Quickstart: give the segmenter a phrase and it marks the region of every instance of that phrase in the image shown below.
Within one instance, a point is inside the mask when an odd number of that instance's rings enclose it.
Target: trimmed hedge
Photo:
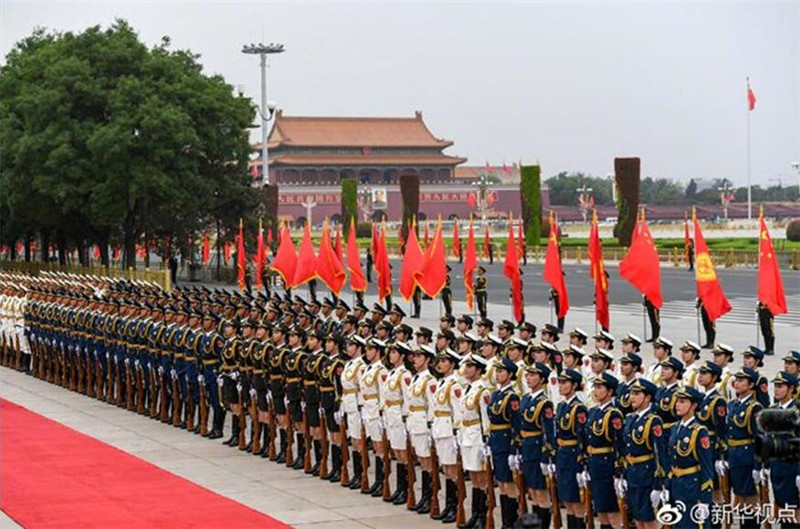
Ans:
[[[264,187],[264,223],[263,227],[265,233],[268,233],[271,228],[273,230],[273,234],[277,234],[278,226],[279,188],[277,184],[270,184],[265,186]]]
[[[800,219],[793,219],[787,226],[786,232],[786,236],[787,240],[794,242],[800,242]]]
[[[341,212],[344,238],[346,238],[349,231],[351,219],[358,221],[357,187],[358,185],[357,179],[353,178],[346,178],[341,180]]]
[[[408,239],[408,231],[414,217],[418,217],[420,190],[420,179],[419,175],[413,175],[408,174],[400,176],[399,181],[402,200],[403,221],[402,236],[404,241]]]
[[[542,231],[541,190],[541,168],[538,164],[531,166],[521,166],[520,175],[520,192],[522,215],[525,228],[525,237],[527,246],[536,247],[540,246]]]
[[[628,158],[615,158],[614,163],[617,187],[618,191],[617,196],[618,220],[617,224],[614,228],[614,234],[622,246],[630,246],[632,235],[636,222],[639,203],[640,173],[641,165],[640,158],[636,157]]]

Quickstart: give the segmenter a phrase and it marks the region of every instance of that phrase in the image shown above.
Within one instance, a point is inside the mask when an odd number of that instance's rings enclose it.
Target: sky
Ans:
[[[0,4],[0,54],[4,58],[12,46],[38,26],[65,31],[79,31],[93,25],[109,26],[116,17],[127,19],[146,43],[156,45],[167,34],[175,47],[199,53],[206,72],[221,74],[232,85],[244,84],[246,94],[260,101],[260,75],[257,57],[241,54],[242,44],[262,41],[284,43],[286,52],[269,60],[268,95],[286,115],[358,116],[411,116],[419,109],[434,135],[454,141],[447,154],[469,157],[468,165],[539,162],[546,176],[563,171],[580,171],[603,177],[611,173],[616,156],[640,156],[643,175],[676,179],[727,177],[739,186],[747,183],[747,134],[749,117],[752,183],[764,186],[797,184],[798,174],[790,164],[800,159],[800,2],[371,2],[17,2],[2,0]],[[746,79],[749,75],[757,100],[755,111],[747,111]]]

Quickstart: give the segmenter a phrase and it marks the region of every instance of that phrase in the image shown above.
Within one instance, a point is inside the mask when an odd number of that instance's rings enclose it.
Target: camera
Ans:
[[[760,431],[755,438],[755,447],[756,453],[762,461],[785,461],[800,462],[800,410],[794,409],[765,409],[758,415],[757,423]]]

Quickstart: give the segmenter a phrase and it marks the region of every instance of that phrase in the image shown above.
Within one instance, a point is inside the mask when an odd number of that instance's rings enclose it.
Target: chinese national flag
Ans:
[[[334,248],[335,246],[335,251],[340,263],[344,263],[343,254],[342,240],[341,235],[341,230],[338,225],[336,231],[335,243]]]
[[[405,252],[403,258],[399,290],[405,301],[409,301],[412,298],[416,284],[415,275],[424,266],[424,257],[416,235],[416,230],[413,222],[408,231],[407,241],[405,247]]]
[[[431,243],[426,249],[424,256],[424,263],[422,267],[414,273],[414,279],[424,293],[433,298],[437,296],[445,286],[447,274],[446,265],[446,253],[443,240],[441,219],[440,219]]]
[[[489,228],[488,223],[485,226],[484,242],[483,247],[483,253],[484,259],[489,260],[490,245],[490,241]]]
[[[261,219],[259,219],[259,230],[257,238],[256,267],[256,288],[259,293],[263,285],[262,277],[263,275],[263,270],[266,258],[264,243],[263,229]]]
[[[524,309],[523,305],[522,284],[517,253],[518,248],[515,239],[512,219],[509,216],[509,232],[507,248],[503,272],[510,282],[514,315],[517,322],[521,323],[523,319]]]
[[[331,292],[338,296],[342,289],[346,280],[346,274],[342,263],[337,255],[330,237],[330,227],[326,220],[324,227],[322,237],[316,262],[316,274],[325,284]]]
[[[749,77],[747,80],[747,88],[748,110],[753,111],[755,107],[757,101],[756,96],[754,92],[750,86]]]
[[[588,252],[590,260],[590,277],[593,279],[595,287],[595,301],[596,319],[605,329],[610,328],[610,315],[608,301],[608,289],[609,285],[606,271],[604,265],[602,245],[597,224],[597,215],[595,210],[593,217],[590,233],[588,247]]]
[[[350,273],[350,278],[351,290],[359,292],[364,292],[367,287],[367,282],[361,267],[359,252],[355,232],[355,222],[351,220],[347,243],[347,267]]]
[[[783,314],[788,312],[784,288],[778,264],[769,232],[763,216],[763,207],[760,212],[759,262],[758,299],[765,304],[773,315]]]
[[[310,232],[310,227],[307,221],[305,228],[303,237],[297,259],[297,265],[295,269],[292,284],[292,288],[300,286],[317,277],[316,270],[316,259]]]
[[[210,239],[208,233],[204,234],[202,250],[202,262],[204,265],[208,265],[210,261]]]
[[[619,263],[619,274],[649,299],[656,308],[662,308],[663,300],[661,291],[660,268],[658,253],[642,212],[640,220],[638,220],[633,234],[631,246],[625,258]]]
[[[237,258],[238,280],[238,285],[241,291],[244,291],[246,286],[245,276],[246,272],[246,261],[243,231],[243,222],[240,218],[239,230],[237,242]]]
[[[707,244],[701,231],[700,226],[693,207],[693,220],[695,236],[696,252],[696,276],[698,297],[702,302],[710,320],[714,321],[731,310],[731,306],[725,296],[714,267]]]
[[[287,290],[293,287],[294,274],[297,263],[297,254],[288,227],[283,227],[279,232],[280,243],[274,260],[272,264],[272,269],[276,271],[281,277]]]
[[[460,247],[460,238],[458,222],[457,219],[454,223],[453,242],[453,255],[459,259],[461,250]]]
[[[543,277],[558,294],[559,306],[558,318],[563,318],[567,313],[569,309],[569,302],[567,289],[560,259],[557,232],[558,230],[555,223],[555,218],[551,211],[550,218],[550,232],[546,254]]]
[[[470,216],[468,239],[466,247],[466,252],[464,258],[464,282],[467,305],[470,311],[474,310],[474,294],[473,275],[477,268],[477,260],[475,239],[472,219]]]
[[[392,293],[391,272],[386,245],[385,234],[385,226],[383,226],[379,233],[376,229],[376,251],[374,259],[374,264],[378,280],[378,293],[379,301],[383,301],[388,296]]]

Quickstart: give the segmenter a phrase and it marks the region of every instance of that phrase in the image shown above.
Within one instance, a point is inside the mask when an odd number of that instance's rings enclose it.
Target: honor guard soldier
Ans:
[[[716,340],[716,329],[715,322],[711,320],[707,311],[701,299],[698,297],[696,304],[697,309],[699,310],[706,339],[703,348],[712,348]]]
[[[414,351],[404,342],[396,342],[389,347],[388,357],[389,371],[384,374],[386,378],[381,394],[381,405],[383,412],[383,420],[388,442],[396,460],[396,489],[386,500],[396,505],[403,505],[407,502],[408,478],[408,439],[405,425],[405,421],[408,414],[408,396],[413,375],[405,365],[404,359]]]
[[[188,323],[189,324],[184,341],[185,345],[184,359],[185,365],[185,373],[187,388],[186,417],[187,429],[195,433],[199,433],[199,421],[195,422],[195,413],[198,408],[200,391],[199,386],[197,362],[202,354],[202,349],[203,333],[201,327],[201,315],[197,310],[190,309],[191,313],[189,314]]]
[[[314,330],[308,333],[306,344],[308,355],[303,372],[303,399],[305,404],[304,417],[307,422],[313,447],[314,459],[314,464],[308,473],[319,477],[322,454],[322,439],[320,409],[320,394],[319,383],[321,376],[321,372],[325,357],[323,349],[323,337],[318,331]]]
[[[775,340],[774,325],[774,316],[766,304],[760,301],[758,301],[757,312],[760,330],[764,339],[765,347],[765,355],[774,355],[774,344]]]
[[[649,342],[654,342],[660,335],[661,324],[660,323],[660,309],[655,306],[650,299],[643,295],[643,303],[646,309],[652,332],[651,338],[646,341]]]
[[[492,333],[494,326],[494,322],[486,318],[482,318],[477,321],[476,328],[477,333],[481,338],[485,338]]]
[[[535,325],[529,322],[524,322],[524,321],[517,326],[519,338],[525,341],[530,342],[535,339],[537,329]]]
[[[675,394],[678,389],[683,370],[683,364],[676,357],[668,356],[661,364],[661,373],[660,371],[661,384],[655,396],[655,402],[656,412],[661,419],[665,430],[669,433],[671,428],[675,425],[678,419],[675,409]]]
[[[285,377],[283,369],[284,359],[289,353],[289,347],[286,341],[288,329],[284,324],[278,323],[273,326],[271,338],[272,348],[269,359],[268,384],[273,411],[276,417],[277,427],[279,431],[279,451],[275,458],[276,463],[285,463],[287,457],[289,422],[287,414],[285,387]]]
[[[320,405],[325,415],[325,420],[331,446],[331,470],[328,480],[333,483],[340,483],[342,477],[343,455],[342,449],[343,443],[341,438],[342,432],[340,425],[342,421],[340,407],[342,395],[342,386],[341,377],[346,363],[349,359],[343,352],[345,345],[344,339],[335,333],[328,335],[325,341],[325,349],[326,357],[323,363],[320,380]]]
[[[457,328],[456,329],[456,334],[459,338],[463,336],[467,333],[472,331],[472,329],[474,322],[473,318],[467,314],[462,314],[456,321]]]
[[[459,432],[459,442],[464,470],[469,472],[472,489],[471,517],[462,528],[475,529],[483,528],[486,521],[487,511],[488,488],[490,484],[485,458],[485,449],[490,430],[488,408],[491,398],[491,394],[482,378],[488,366],[487,360],[477,354],[469,356],[464,362],[464,373],[467,383],[461,399],[462,420]]]
[[[414,334],[416,346],[428,345],[432,342],[433,332],[432,330],[426,327],[419,327]]]
[[[307,356],[303,346],[306,336],[304,331],[296,326],[289,330],[288,339],[289,351],[285,353],[283,361],[283,371],[285,378],[285,387],[287,403],[287,411],[288,419],[292,424],[295,434],[295,441],[297,448],[297,455],[290,465],[290,454],[287,453],[287,464],[296,470],[303,469],[305,448],[304,423],[304,417],[302,399],[302,378]]]
[[[656,362],[649,367],[646,374],[646,378],[657,385],[657,386],[662,385],[662,378],[661,371],[663,364],[672,354],[672,350],[674,345],[672,341],[664,337],[657,337],[653,342],[653,352]]]
[[[570,332],[569,336],[570,344],[578,347],[583,348],[587,345],[589,336],[587,332],[578,327],[576,327]]]
[[[687,339],[680,348],[681,354],[681,359],[684,365],[684,372],[682,378],[682,383],[696,388],[701,389],[697,382],[698,369],[702,363],[699,359],[701,351],[701,347],[695,342]]]
[[[577,394],[583,388],[583,378],[579,370],[566,368],[559,376],[559,391],[561,399],[556,411],[556,445],[555,464],[558,471],[557,489],[558,497],[564,504],[567,514],[567,528],[586,529],[585,519],[586,513],[581,497],[581,488],[586,488],[587,484],[582,477],[581,471],[585,465],[585,453],[586,425],[588,414],[585,406]]]
[[[205,329],[205,338],[202,351],[203,378],[210,408],[213,412],[212,429],[208,436],[209,439],[217,439],[223,436],[225,416],[225,410],[220,401],[220,388],[217,381],[217,374],[225,347],[224,339],[215,329],[220,318],[208,311],[203,317]]]
[[[702,392],[702,399],[696,415],[698,422],[704,426],[708,432],[711,445],[712,460],[717,471],[713,478],[712,500],[717,504],[721,504],[724,500],[720,487],[719,476],[725,473],[725,468],[722,464],[724,452],[726,448],[727,432],[727,411],[728,405],[725,399],[718,391],[717,385],[722,372],[718,365],[710,361],[704,361],[698,369],[697,382],[699,386],[698,390]]]
[[[362,355],[366,342],[362,337],[355,335],[347,342],[346,351],[348,359],[344,367],[341,378],[342,389],[341,410],[345,415],[348,436],[351,440],[353,472],[350,482],[342,485],[354,490],[359,488],[363,471],[360,454],[365,448],[362,436],[362,426],[360,412],[361,403],[359,393],[359,387],[362,370],[366,368]]]
[[[551,369],[544,363],[536,362],[524,369],[528,392],[522,397],[520,407],[520,423],[522,470],[528,495],[533,499],[534,511],[542,522],[542,527],[550,527],[551,513],[551,503],[549,481],[555,479],[554,449],[556,445],[554,415],[554,406],[547,394]]]
[[[596,405],[595,394],[593,390],[595,380],[602,380],[605,374],[614,375],[611,371],[611,367],[613,360],[613,355],[609,350],[598,348],[591,356],[591,369],[590,373],[586,378],[587,390],[586,401],[587,407],[591,408]]]
[[[507,348],[512,342],[515,326],[512,321],[506,320],[502,320],[498,326],[497,335],[502,341],[505,348]]]
[[[252,378],[252,386],[255,391],[256,409],[256,420],[257,424],[253,426],[254,432],[262,437],[258,451],[254,445],[252,454],[267,458],[268,452],[271,440],[269,436],[269,393],[268,386],[269,360],[271,345],[268,340],[269,332],[269,325],[264,318],[256,322],[255,341],[251,355],[251,360],[253,364]]]
[[[510,529],[515,525],[518,518],[518,512],[516,496],[517,492],[512,471],[518,471],[519,465],[517,455],[519,446],[520,424],[520,398],[513,388],[519,368],[516,363],[504,357],[496,366],[495,375],[498,388],[492,394],[489,407],[490,433],[489,440],[494,476],[499,485],[502,525],[503,529]]]
[[[754,395],[760,375],[751,367],[742,367],[734,375],[734,386],[737,398],[729,403],[728,413],[727,460],[725,470],[730,469],[730,482],[736,504],[753,508],[759,503],[759,492],[762,479],[761,470],[761,463],[756,457],[754,440],[758,430],[756,419],[763,407]],[[740,521],[741,529],[756,529],[759,525],[756,515],[742,515]]]
[[[771,483],[776,506],[779,511],[794,511],[794,523],[783,523],[782,528],[788,527],[792,529],[797,527],[797,511],[800,500],[798,493],[798,485],[799,481],[797,462],[778,460],[771,460],[764,463],[765,467],[763,472],[762,481]],[[779,371],[776,376],[772,379],[775,398],[775,403],[769,408],[784,410],[797,410],[796,399],[795,395],[798,381],[796,376],[785,371]],[[787,440],[793,437],[791,433],[775,434],[778,439]]]
[[[495,375],[496,368],[500,361],[499,354],[502,343],[498,337],[492,333],[483,339],[481,350],[481,354],[487,361],[487,368],[483,378],[486,387],[490,392],[494,392],[497,388],[497,381]]]
[[[622,469],[623,441],[623,425],[624,419],[620,411],[613,406],[613,398],[619,382],[611,372],[602,372],[593,382],[593,389],[595,406],[588,409],[586,436],[586,448],[588,456],[586,469],[582,474],[582,480],[589,486],[596,511],[602,527],[619,527],[620,519],[619,508],[615,493],[615,478],[619,476]]]
[[[521,375],[526,366],[523,354],[528,349],[528,344],[518,338],[510,338],[506,345],[505,357],[515,363],[518,369],[518,373]],[[524,387],[524,383],[520,375],[514,380],[512,385],[516,393],[520,396],[527,392]]]
[[[660,490],[666,475],[663,466],[666,462],[667,438],[664,434],[661,419],[653,410],[652,403],[657,389],[656,385],[644,378],[638,378],[630,388],[630,396],[632,413],[626,419],[623,434],[625,451],[624,468],[624,476],[617,484],[617,495],[625,498],[633,518],[640,529],[657,529],[655,511],[660,501]]]
[[[729,402],[736,398],[736,393],[734,387],[734,380],[733,373],[728,366],[733,359],[734,355],[734,351],[732,347],[723,343],[719,343],[714,348],[712,352],[714,363],[720,366],[722,373],[717,388],[720,394]]]
[[[555,313],[558,314],[560,310],[560,301],[559,296],[557,290],[551,288],[549,298],[552,302]],[[559,332],[563,332],[565,320],[564,316],[557,319],[558,328]],[[562,276],[564,273],[562,270]]]
[[[451,278],[451,274],[452,268],[448,265],[446,265],[446,270],[445,285],[441,292],[441,296],[445,311],[445,314],[452,315],[452,301]]]
[[[570,344],[569,348],[563,350],[564,365],[564,369],[571,369],[580,373],[583,380],[583,374],[587,369],[591,374],[591,360],[586,353],[584,349],[574,344]],[[560,403],[563,397],[561,393],[560,382],[559,376],[556,391],[557,396],[554,402],[557,406]],[[583,391],[579,389],[575,391],[582,402],[586,400]]]
[[[782,359],[783,363],[783,370],[797,378],[800,378],[800,351],[796,350],[792,350],[787,353]],[[797,400],[797,392],[795,392],[795,400]]]
[[[461,422],[461,414],[460,401],[463,393],[463,389],[458,380],[457,370],[462,358],[451,349],[447,348],[437,357],[437,369],[442,378],[437,385],[433,400],[431,434],[436,446],[438,462],[442,466],[445,477],[445,507],[438,516],[432,516],[433,519],[440,520],[444,523],[453,523],[456,517],[457,497],[456,481],[459,469],[457,462],[458,450],[456,434]]]
[[[436,356],[434,348],[429,345],[424,345],[415,351],[413,358],[415,374],[412,379],[408,395],[408,408],[407,429],[411,439],[411,444],[422,470],[421,497],[417,504],[410,509],[420,514],[428,514],[431,509],[432,487],[432,471],[439,471],[432,468],[431,451],[431,433],[428,425],[432,418],[434,405],[433,400],[437,387],[437,381],[429,369]]]
[[[642,358],[634,352],[627,352],[620,360],[620,372],[622,379],[618,387],[615,399],[615,405],[626,417],[634,411],[631,401],[631,397],[630,392],[632,387],[637,381],[637,377],[642,364]],[[655,392],[650,395],[651,399],[655,396]]]
[[[751,345],[748,349],[743,352],[743,365],[755,371],[758,375],[755,388],[755,397],[761,405],[763,409],[770,405],[769,386],[767,378],[757,373],[758,369],[764,366],[763,361],[765,352],[759,348]]]
[[[679,421],[670,433],[667,452],[667,461],[665,467],[668,471],[666,486],[662,494],[662,500],[665,504],[681,502],[685,507],[683,515],[673,526],[677,529],[699,528],[704,525],[695,521],[697,519],[710,518],[709,508],[711,501],[713,482],[713,474],[711,442],[708,432],[695,418],[695,413],[702,399],[701,393],[693,387],[685,386],[678,389],[675,394],[675,408]]]
[[[452,332],[453,328],[455,324],[455,318],[451,315],[442,315],[439,319],[439,331],[442,332],[447,331]]]
[[[223,404],[232,413],[232,428],[231,437],[223,443],[232,447],[237,444],[240,432],[239,392],[241,391],[239,384],[238,361],[241,355],[240,350],[242,346],[241,338],[237,334],[237,323],[231,319],[227,319],[222,322],[225,342],[222,354],[222,364],[220,370],[222,381],[222,390]]]
[[[366,345],[366,351],[364,356],[365,368],[361,371],[359,384],[360,398],[362,403],[361,414],[365,432],[371,441],[375,451],[375,475],[373,485],[367,490],[362,490],[362,494],[369,494],[376,498],[381,496],[384,466],[382,461],[383,447],[383,429],[380,411],[380,402],[379,398],[380,388],[387,370],[381,361],[386,349],[386,343],[376,338],[371,338]]]
[[[484,267],[479,266],[477,270],[477,276],[475,280],[474,291],[478,310],[481,318],[486,320],[487,314],[487,280],[485,276],[486,271]]]
[[[547,323],[542,326],[540,333],[542,342],[546,342],[552,344],[554,344],[558,342],[560,338],[559,336],[562,330],[551,324]]]

